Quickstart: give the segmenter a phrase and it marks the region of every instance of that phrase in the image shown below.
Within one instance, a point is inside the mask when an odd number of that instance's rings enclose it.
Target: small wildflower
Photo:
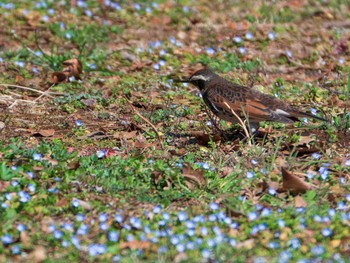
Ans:
[[[38,161],[39,161],[43,158],[42,154],[38,153],[34,153],[33,156],[33,160]]]
[[[238,52],[243,55],[247,52],[246,51],[245,47],[242,46],[238,48]]]
[[[17,231],[22,232],[26,230],[26,226],[24,224],[20,223],[16,226]]]
[[[321,230],[321,234],[326,237],[328,237],[332,235],[332,230],[328,228],[325,228]]]
[[[313,153],[311,156],[315,159],[320,159],[321,157],[322,156],[318,153]]]
[[[271,40],[274,40],[275,38],[275,34],[273,32],[269,32],[268,34],[268,38]]]
[[[247,32],[245,35],[245,38],[248,40],[253,40],[254,37],[252,33],[251,32]]]
[[[315,256],[319,256],[323,254],[324,252],[324,248],[321,246],[317,245],[315,246],[311,249],[311,253]]]
[[[119,214],[115,214],[114,219],[117,223],[122,223],[123,221],[123,217]]]
[[[53,233],[54,238],[57,239],[61,239],[63,236],[63,232],[59,230],[55,230]]]
[[[242,38],[238,36],[235,36],[233,39],[234,42],[237,43],[241,43],[242,42]]]
[[[257,212],[252,212],[248,213],[248,219],[251,221],[255,220],[259,217],[258,216]]]
[[[338,59],[338,63],[340,64],[344,64],[344,57],[343,59],[342,57]]]
[[[74,198],[72,202],[72,206],[76,208],[80,206],[80,201],[79,200]]]
[[[281,219],[279,219],[278,218],[277,223],[280,228],[284,228],[285,226],[285,221]]]
[[[271,188],[269,188],[268,191],[269,194],[272,195],[276,195],[277,193],[275,189]]]
[[[12,243],[13,241],[12,236],[8,234],[4,234],[1,238],[1,240],[4,245],[8,245]]]
[[[249,179],[253,178],[254,176],[254,172],[250,171],[249,171],[246,173],[246,177]]]
[[[211,254],[210,250],[206,249],[203,249],[201,252],[202,257],[207,259],[210,258]]]
[[[17,255],[20,254],[20,246],[18,245],[13,245],[15,246],[11,247],[11,251],[13,255]]]
[[[119,233],[116,231],[109,231],[107,235],[108,235],[108,240],[112,242],[117,242],[119,239]]]
[[[153,69],[158,70],[160,70],[160,65],[158,63],[154,63],[156,64],[153,64]]]
[[[158,205],[154,207],[153,208],[152,212],[155,214],[159,214],[160,213],[162,209],[160,205]]]
[[[31,197],[28,193],[24,191],[20,191],[19,193],[18,191],[18,195],[20,198],[20,202],[25,203],[29,201]]]
[[[180,243],[176,245],[176,249],[179,253],[184,252],[186,248],[185,245],[184,245],[181,243]]]
[[[103,158],[105,156],[106,152],[105,150],[100,150],[96,151],[96,154],[99,159]]]
[[[75,217],[78,222],[80,222],[84,221],[85,217],[85,215],[83,214],[77,214]]]
[[[215,50],[213,48],[209,47],[207,47],[206,49],[205,47],[205,51],[208,55],[212,55],[215,54]]]
[[[181,211],[179,212],[177,217],[179,221],[183,221],[187,220],[187,213],[183,211]]]
[[[219,205],[215,202],[211,202],[209,205],[209,208],[214,211],[219,209]]]
[[[292,52],[290,50],[286,50],[286,56],[290,58],[294,57],[293,56]]]
[[[87,234],[89,229],[88,225],[84,223],[82,224],[81,224],[77,230],[76,234],[77,232],[77,234],[82,236]]]

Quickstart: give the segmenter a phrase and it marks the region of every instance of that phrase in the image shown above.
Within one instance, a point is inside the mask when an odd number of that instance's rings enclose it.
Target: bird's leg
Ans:
[[[215,120],[212,116],[210,112],[209,112],[207,107],[205,107],[205,110],[207,114],[208,115],[210,120],[214,127],[220,135],[221,138],[222,136],[225,140],[229,140],[228,139],[224,131],[219,128]]]
[[[259,126],[260,128],[259,122],[249,122],[249,132],[252,134],[250,135],[254,135],[258,133]]]

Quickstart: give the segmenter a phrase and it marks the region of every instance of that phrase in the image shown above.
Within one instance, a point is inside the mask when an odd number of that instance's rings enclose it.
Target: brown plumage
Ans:
[[[320,117],[300,111],[296,108],[281,100],[248,87],[233,83],[219,76],[208,69],[201,69],[193,74],[190,78],[181,81],[191,83],[198,87],[206,104],[215,115],[224,120],[235,123],[238,122],[237,118],[232,113],[232,109],[240,118],[244,119],[248,118],[250,125],[256,127],[260,121],[271,121],[285,123],[292,123],[298,120],[299,117],[309,117],[323,121],[328,121]]]

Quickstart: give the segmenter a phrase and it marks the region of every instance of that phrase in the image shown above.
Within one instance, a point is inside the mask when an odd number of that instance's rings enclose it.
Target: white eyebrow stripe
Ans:
[[[208,75],[207,77],[203,75],[196,75],[192,77],[191,80],[201,80],[206,81],[210,80],[210,78]]]
[[[276,109],[274,112],[279,115],[286,116],[292,116],[287,112],[285,111],[280,109]]]

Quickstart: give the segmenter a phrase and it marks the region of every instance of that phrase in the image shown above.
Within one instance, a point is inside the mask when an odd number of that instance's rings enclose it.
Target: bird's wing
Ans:
[[[218,111],[223,110],[228,114],[232,114],[232,110],[239,116],[242,118],[248,117],[251,121],[255,122],[266,121],[274,121],[287,123],[291,123],[294,121],[289,117],[292,117],[288,112],[281,109],[272,109],[269,105],[269,101],[276,99],[267,95],[269,100],[268,100],[266,101],[262,98],[260,98],[254,94],[253,89],[243,86],[235,85],[231,85],[230,89],[218,86],[211,89],[207,90],[207,103],[212,105],[211,109],[214,111]]]
[[[218,87],[217,87],[207,90],[205,98],[208,105],[214,112],[218,112],[223,111],[227,114],[233,115],[232,112],[233,111],[241,118],[247,117],[251,120],[258,122],[259,121],[263,121],[268,119],[270,114],[269,110],[260,100],[256,100],[251,98],[245,98],[244,92],[239,92],[228,90]]]

